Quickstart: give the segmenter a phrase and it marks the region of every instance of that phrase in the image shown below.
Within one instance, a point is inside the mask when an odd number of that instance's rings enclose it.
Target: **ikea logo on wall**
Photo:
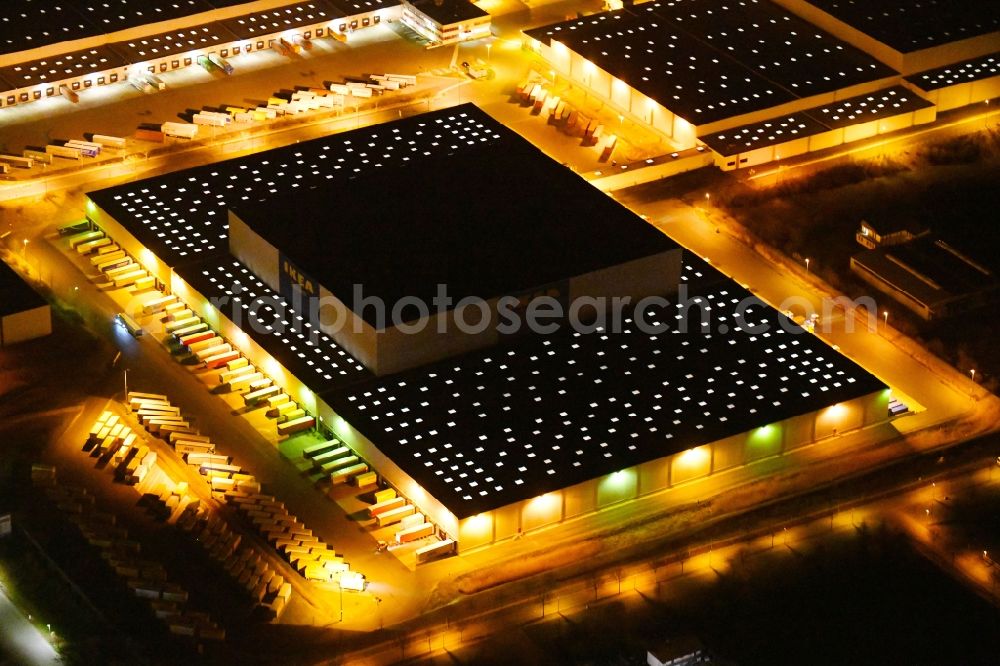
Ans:
[[[306,295],[311,296],[318,296],[318,290],[315,282],[310,278],[296,268],[291,262],[284,258],[281,259],[281,278],[282,286],[295,284],[299,286]],[[283,287],[282,291],[286,291]]]

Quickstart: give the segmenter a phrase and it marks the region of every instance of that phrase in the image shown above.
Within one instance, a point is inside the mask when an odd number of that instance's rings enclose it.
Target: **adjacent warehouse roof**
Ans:
[[[365,297],[379,297],[390,306],[409,296],[431,304],[441,283],[455,301],[468,297],[490,298],[520,292],[677,248],[671,240],[473,105],[452,110],[422,115],[389,124],[380,142],[366,142],[354,131],[330,139],[345,156],[360,152],[361,164],[353,169],[340,168],[345,157],[336,157],[331,169],[344,175],[324,185],[278,197],[267,192],[235,205],[233,212],[304,272],[351,307],[356,307],[353,285],[362,284]],[[515,190],[497,183],[503,173],[516,180]],[[358,314],[375,318],[374,309],[368,308]]]
[[[906,53],[1000,30],[1000,4],[993,0],[897,0],[806,0],[811,4],[844,22],[899,51]]]
[[[62,41],[103,34],[150,23],[172,19],[208,11],[214,8],[243,4],[252,0],[3,0],[0,10],[0,54],[30,49]]]
[[[345,16],[349,16],[377,11],[382,9],[394,7],[400,4],[400,0],[329,0],[331,4],[340,9]]]
[[[263,34],[270,34],[332,20],[345,15],[337,9],[323,0],[309,0],[270,10],[257,12],[248,15],[222,21],[223,25],[240,39],[250,39]]]
[[[442,26],[489,16],[489,13],[478,7],[469,0],[410,0],[410,4],[435,22]]]
[[[874,120],[879,120],[929,107],[934,105],[903,86],[896,86],[873,93],[860,95],[792,114],[698,137],[719,155],[728,156],[815,135],[838,128]]]
[[[11,89],[23,88],[48,82],[54,82],[126,66],[126,61],[106,45],[77,51],[0,68],[0,78],[8,83]]]
[[[559,23],[527,31],[528,36],[543,42],[558,41],[697,126],[804,97],[890,76],[895,72],[869,56],[765,0],[676,0],[668,3],[656,2]]]
[[[906,80],[914,84],[923,90],[930,91],[953,85],[986,79],[1000,75],[1000,52],[989,55],[971,59],[938,68],[917,73],[906,77]]]
[[[140,25],[173,19],[203,12],[211,11],[214,7],[208,0],[75,0],[72,4],[77,12],[102,33],[108,33]]]
[[[876,378],[699,261],[689,259],[685,268],[690,311],[676,305],[648,309],[646,323],[662,326],[661,331],[645,331],[628,319],[623,331],[568,332],[523,340],[515,346],[502,346],[324,394],[326,402],[460,518],[486,511],[827,406],[885,388]],[[736,332],[743,311],[743,332]]]
[[[130,62],[138,62],[209,47],[222,43],[229,43],[237,38],[221,24],[216,22],[194,27],[162,33],[137,39],[114,43],[111,47]]]
[[[46,305],[47,303],[23,278],[4,262],[0,260],[0,317],[4,317],[22,312]]]

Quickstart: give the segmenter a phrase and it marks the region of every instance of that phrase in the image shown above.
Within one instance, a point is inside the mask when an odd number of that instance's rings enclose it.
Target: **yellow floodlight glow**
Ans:
[[[710,451],[708,445],[705,445],[689,449],[678,455],[677,462],[681,465],[687,467],[695,467],[705,463],[710,457]]]

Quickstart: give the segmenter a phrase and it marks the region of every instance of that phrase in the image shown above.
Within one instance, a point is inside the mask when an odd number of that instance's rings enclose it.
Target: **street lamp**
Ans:
[[[488,43],[486,44],[487,56],[487,60],[488,64],[490,61],[490,56],[492,43]]]
[[[26,249],[29,243],[29,239],[23,239],[22,253],[22,257],[26,256]]]
[[[808,273],[810,266],[810,261],[812,261],[808,258],[805,259],[805,265]]]
[[[887,323],[889,314],[887,310],[883,312],[884,321],[886,326],[887,326]]]
[[[971,378],[974,383],[975,381],[975,377],[976,371],[975,369],[971,369],[970,372]]]

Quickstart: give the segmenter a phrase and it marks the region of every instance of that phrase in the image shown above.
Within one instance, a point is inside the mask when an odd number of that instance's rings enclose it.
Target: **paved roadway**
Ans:
[[[8,664],[22,666],[49,666],[61,663],[59,656],[40,630],[31,623],[26,618],[7,596],[2,582],[0,582],[0,664]]]

